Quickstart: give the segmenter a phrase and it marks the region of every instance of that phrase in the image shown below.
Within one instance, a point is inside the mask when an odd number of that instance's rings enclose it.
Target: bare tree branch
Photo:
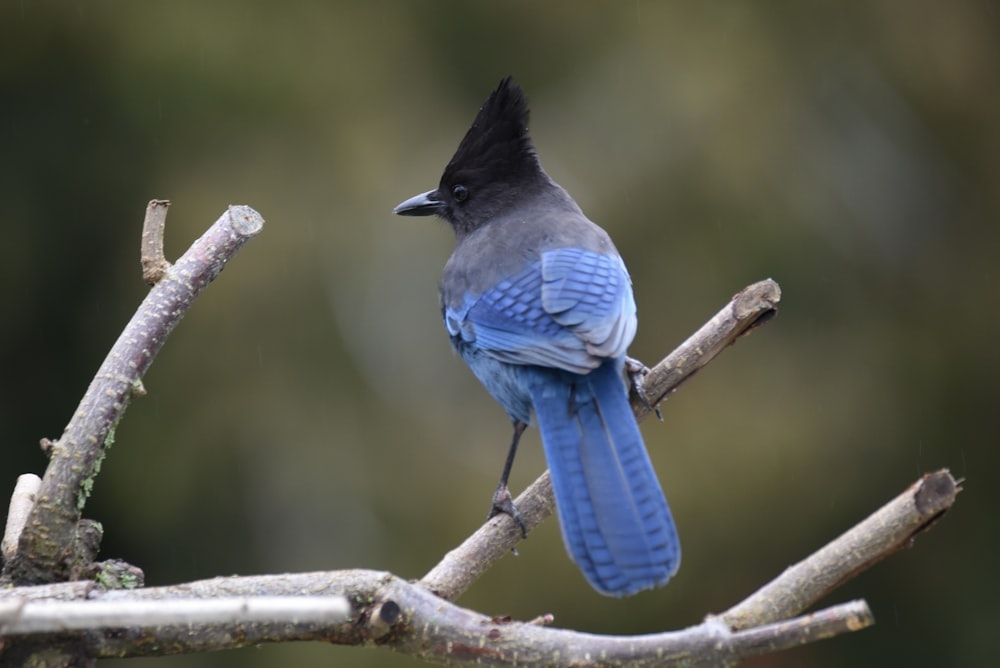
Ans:
[[[734,607],[719,616],[733,629],[751,628],[787,618],[806,609],[844,583],[901,548],[910,546],[917,534],[925,530],[952,506],[961,487],[946,469],[924,475],[895,499],[806,559],[788,568],[777,578]]]
[[[631,406],[640,421],[651,412],[650,404],[657,405],[692,375],[707,364],[740,337],[772,317],[776,312],[781,293],[778,284],[769,278],[746,287],[704,325],[645,375],[643,391],[649,403],[634,395]],[[454,600],[497,561],[512,550],[522,538],[519,527],[509,515],[498,514],[451,552],[420,580],[421,584],[446,600]],[[514,501],[528,533],[556,510],[548,471],[546,471]]]
[[[382,571],[351,570],[290,575],[218,578],[176,586],[112,592],[91,591],[87,600],[64,603],[32,603],[0,595],[0,630],[8,632],[59,633],[69,627],[89,630],[80,640],[88,657],[132,657],[221,650],[273,642],[316,640],[349,645],[377,644],[436,663],[499,666],[595,665],[612,666],[714,666],[734,663],[738,659],[800,645],[869,626],[874,620],[863,601],[843,604],[806,616],[733,634],[716,616],[688,629],[638,636],[607,636],[551,628],[535,623],[496,619],[447,603],[420,587]],[[282,605],[281,615],[264,619],[229,608],[219,617],[217,601],[235,597],[242,603],[263,600],[266,605]],[[337,601],[351,601],[351,618],[335,621],[316,619],[316,601],[332,601],[320,612],[337,615]],[[58,614],[63,609],[95,621],[90,627],[73,621],[60,626]],[[178,622],[168,617],[177,609],[202,620],[194,630],[187,620]],[[44,620],[29,615],[32,609],[49,608]],[[171,620],[165,624],[150,623],[150,615]],[[132,608],[136,615],[130,620],[120,614]],[[13,626],[27,618],[28,630]],[[102,621],[98,616],[115,615]]]
[[[131,395],[141,389],[141,379],[170,333],[202,290],[214,279],[238,250],[263,227],[263,219],[254,210],[244,206],[233,206],[171,267],[147,296],[112,348],[96,375],[60,439],[51,444],[51,458],[36,499],[20,537],[16,554],[5,563],[4,576],[16,584],[44,583],[73,578],[74,555],[78,552],[77,533],[82,511],[103,458],[114,439],[114,429],[126,409]]]

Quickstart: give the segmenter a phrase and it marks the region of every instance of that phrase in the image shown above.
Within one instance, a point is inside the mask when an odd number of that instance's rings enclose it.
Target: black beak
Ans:
[[[444,207],[444,203],[441,199],[437,190],[427,192],[417,195],[406,200],[398,205],[393,209],[393,213],[398,215],[415,216],[425,216],[439,213]]]

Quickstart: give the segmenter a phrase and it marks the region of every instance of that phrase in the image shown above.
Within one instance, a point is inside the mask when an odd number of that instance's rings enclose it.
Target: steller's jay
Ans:
[[[524,527],[506,486],[518,443],[534,411],[549,467],[565,546],[592,586],[604,595],[623,596],[666,583],[679,567],[680,551],[675,526],[630,407],[623,370],[639,374],[625,354],[637,329],[636,308],[626,267],[606,231],[586,218],[574,200],[542,170],[527,130],[528,110],[523,91],[507,76],[489,96],[442,175],[437,189],[408,199],[393,210],[397,215],[439,215],[454,227],[455,249],[444,269],[439,295],[445,323],[454,348],[513,421],[513,437],[490,516],[504,511]]]

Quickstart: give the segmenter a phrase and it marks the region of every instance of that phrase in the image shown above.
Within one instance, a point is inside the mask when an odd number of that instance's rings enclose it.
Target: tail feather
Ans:
[[[666,583],[679,567],[680,555],[676,529],[629,404],[618,365],[611,361],[585,376],[534,367],[529,385],[554,489],[566,549],[594,588],[607,595],[623,596]]]

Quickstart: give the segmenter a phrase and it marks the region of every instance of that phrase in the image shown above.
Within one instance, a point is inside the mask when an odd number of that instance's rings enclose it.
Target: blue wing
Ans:
[[[503,362],[559,368],[576,373],[586,373],[596,368],[607,358],[617,358],[624,355],[635,334],[637,324],[635,305],[627,272],[620,257],[577,248],[560,248],[543,252],[540,259],[527,265],[523,270],[479,295],[468,295],[459,308],[445,308],[445,321],[450,334]]]

